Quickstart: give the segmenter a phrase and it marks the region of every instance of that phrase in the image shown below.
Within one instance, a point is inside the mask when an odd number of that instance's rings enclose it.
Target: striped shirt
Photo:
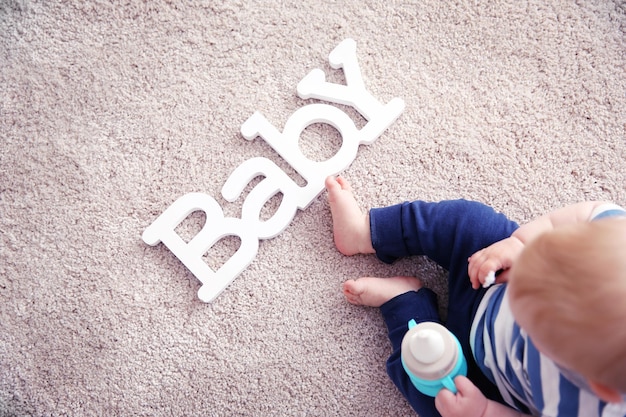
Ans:
[[[509,304],[506,284],[499,284],[491,287],[484,296],[474,318],[470,338],[472,350],[477,363],[483,372],[498,388],[504,399],[509,405],[522,412],[536,416],[559,417],[626,417],[626,403],[616,404],[608,404],[597,397],[590,389],[583,378],[574,372],[561,368],[550,359],[539,352],[524,330],[515,322]],[[616,216],[626,216],[626,210],[613,204],[606,204],[597,208],[592,214],[590,220]]]

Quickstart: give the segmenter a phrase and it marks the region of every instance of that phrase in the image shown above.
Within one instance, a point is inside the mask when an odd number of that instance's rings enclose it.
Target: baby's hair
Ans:
[[[514,314],[524,308],[527,322],[520,322],[521,327],[530,326],[535,334],[528,333],[542,351],[557,362],[580,373],[585,377],[626,393],[626,218],[613,218],[558,228],[541,236],[530,242],[520,256],[513,270],[509,290]]]

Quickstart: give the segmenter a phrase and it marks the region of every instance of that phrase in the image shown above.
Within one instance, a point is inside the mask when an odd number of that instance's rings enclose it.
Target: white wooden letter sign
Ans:
[[[383,105],[366,90],[357,60],[355,40],[345,39],[328,55],[331,66],[336,69],[343,68],[347,85],[326,82],[323,70],[313,69],[297,86],[298,95],[303,99],[313,98],[354,107],[368,122],[359,130],[351,118],[343,111],[329,104],[317,103],[305,105],[294,112],[287,121],[282,132],[274,126],[258,111],[240,126],[243,137],[250,141],[260,136],[306,180],[306,186],[300,187],[272,161],[263,157],[252,158],[244,162],[233,171],[223,186],[222,195],[228,202],[234,202],[253,179],[260,176],[264,177],[249,193],[242,205],[241,218],[224,217],[223,210],[214,198],[204,193],[190,193],[181,197],[165,210],[142,234],[143,241],[152,246],[161,242],[185,265],[202,284],[197,296],[204,302],[212,302],[253,260],[257,253],[260,239],[269,239],[279,234],[290,224],[298,209],[303,210],[324,190],[324,181],[327,176],[338,174],[349,166],[355,158],[360,144],[371,144],[397,119],[404,109],[403,99],[395,98]],[[326,123],[337,129],[343,140],[338,152],[327,161],[312,161],[304,156],[298,144],[302,132],[313,123]],[[242,241],[236,253],[217,270],[212,270],[202,258],[211,247],[226,236],[237,236]],[[187,243],[174,230],[188,216],[197,209],[206,213],[206,222],[200,232]],[[272,217],[264,221],[259,218],[263,206],[279,191],[283,196],[280,205]]]

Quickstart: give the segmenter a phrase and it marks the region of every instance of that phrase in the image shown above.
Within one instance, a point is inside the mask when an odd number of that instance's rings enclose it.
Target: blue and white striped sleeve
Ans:
[[[618,205],[610,203],[606,203],[599,206],[594,209],[590,216],[590,221],[598,220],[603,218],[614,217],[626,217],[626,209]]]

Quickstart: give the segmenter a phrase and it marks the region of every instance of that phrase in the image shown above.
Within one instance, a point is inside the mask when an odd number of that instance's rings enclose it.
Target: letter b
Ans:
[[[235,218],[225,218],[221,206],[210,196],[203,193],[189,193],[179,198],[160,215],[143,233],[142,238],[145,243],[153,246],[161,242],[184,264],[203,285],[198,292],[198,297],[205,302],[210,302],[216,297],[252,262],[258,251],[259,242],[253,227],[244,220]],[[213,271],[202,259],[203,255],[221,239],[227,236],[236,236],[240,238],[241,244],[237,252],[220,267],[217,271]],[[203,211],[206,215],[206,223],[198,234],[187,243],[176,233],[175,228],[193,212],[199,210]]]

